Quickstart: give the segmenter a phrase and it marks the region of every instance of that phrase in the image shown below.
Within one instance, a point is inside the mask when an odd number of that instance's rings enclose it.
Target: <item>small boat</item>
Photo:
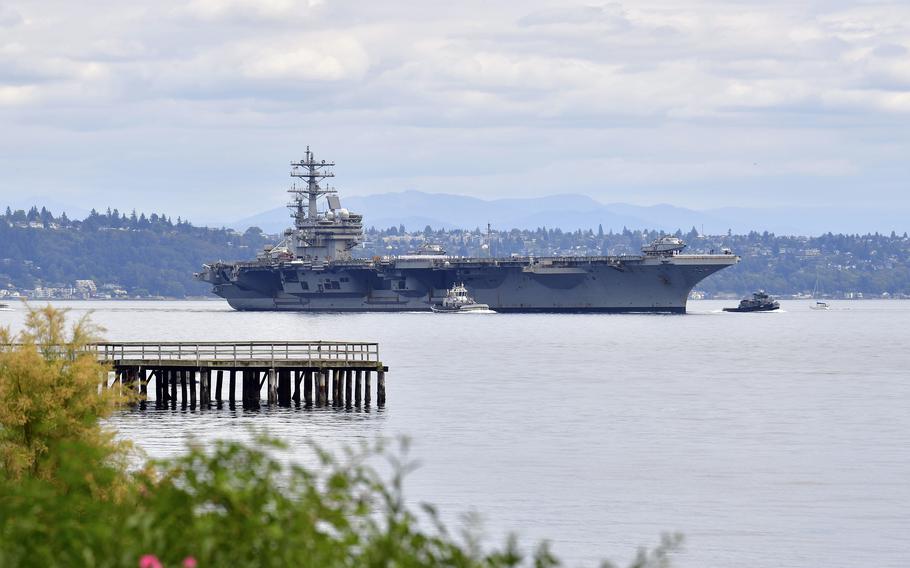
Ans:
[[[829,305],[826,301],[817,300],[815,305],[810,305],[810,309],[817,310],[826,310],[831,309]],[[814,288],[812,293],[812,297],[817,299],[819,295],[819,273],[817,268],[816,273],[816,280]]]
[[[485,304],[476,303],[473,298],[469,296],[466,288],[463,283],[455,284],[447,293],[441,304],[431,306],[432,311],[438,313],[456,313],[477,312],[490,311],[489,305]]]
[[[762,290],[752,294],[752,297],[744,299],[740,302],[739,306],[735,308],[722,308],[726,312],[748,312],[771,311],[779,309],[780,307],[779,303]]]
[[[4,303],[0,303],[0,311],[11,311],[14,309],[8,305]]]

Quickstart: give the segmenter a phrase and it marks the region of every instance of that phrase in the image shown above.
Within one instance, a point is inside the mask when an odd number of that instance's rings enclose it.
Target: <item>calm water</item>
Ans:
[[[65,302],[77,315],[91,309],[111,340],[212,340],[323,339],[380,341],[383,361],[390,366],[387,408],[369,413],[331,410],[247,412],[223,410],[200,413],[177,411],[129,412],[113,420],[118,430],[156,457],[172,455],[190,440],[245,436],[249,425],[263,427],[299,447],[307,437],[334,446],[402,434],[410,436],[421,467],[408,481],[409,497],[438,504],[449,515],[477,510],[493,534],[516,530],[525,542],[550,537],[558,554],[576,564],[591,564],[603,555],[625,562],[637,546],[654,544],[664,531],[682,531],[688,540],[675,565],[686,567],[805,567],[910,567],[910,350],[907,345],[910,301],[834,302],[831,312],[815,312],[804,302],[784,302],[781,313],[725,314],[718,310],[727,303],[690,302],[690,315],[498,315],[238,313],[217,302]],[[0,325],[21,326],[22,310],[0,314]]]

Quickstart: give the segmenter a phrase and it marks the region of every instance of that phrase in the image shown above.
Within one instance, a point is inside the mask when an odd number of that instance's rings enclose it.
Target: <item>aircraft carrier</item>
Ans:
[[[686,244],[676,237],[664,237],[643,247],[641,255],[532,258],[473,258],[450,256],[437,248],[400,256],[355,258],[352,253],[363,240],[362,216],[342,208],[336,190],[320,184],[334,176],[332,162],[317,161],[308,146],[304,158],[291,164],[291,176],[296,180],[289,190],[293,227],[286,230],[282,242],[266,246],[253,261],[208,263],[194,277],[213,286],[212,293],[225,298],[235,310],[342,311],[428,311],[440,303],[454,284],[464,284],[476,301],[498,312],[646,312],[685,313],[689,292],[700,281],[715,272],[738,262],[739,257],[726,250],[723,254],[682,254]],[[320,197],[326,202],[320,210]]]

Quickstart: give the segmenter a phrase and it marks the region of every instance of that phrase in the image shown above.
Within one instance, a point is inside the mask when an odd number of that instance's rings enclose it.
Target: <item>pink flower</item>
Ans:
[[[194,557],[190,556],[187,556],[182,562],[182,564],[183,568],[196,568],[197,566],[197,561]]]
[[[163,568],[162,564],[156,556],[151,554],[147,554],[142,556],[139,561],[139,568]]]

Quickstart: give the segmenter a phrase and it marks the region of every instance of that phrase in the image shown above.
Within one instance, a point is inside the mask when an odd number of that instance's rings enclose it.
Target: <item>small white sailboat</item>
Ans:
[[[810,309],[817,310],[829,310],[830,306],[826,301],[818,300],[819,288],[819,274],[817,268],[816,273],[816,280],[812,295],[812,297],[817,300],[814,305],[810,305]]]

